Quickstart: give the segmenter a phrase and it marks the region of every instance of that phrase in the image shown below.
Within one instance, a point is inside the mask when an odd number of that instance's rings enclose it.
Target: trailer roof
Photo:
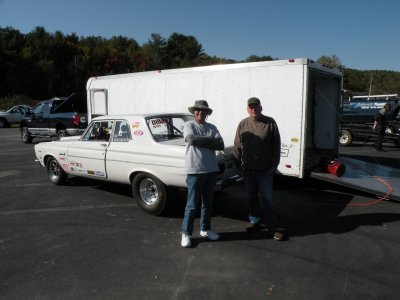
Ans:
[[[269,61],[251,62],[241,63],[212,65],[206,66],[185,68],[150,71],[130,73],[110,75],[94,77],[89,78],[88,83],[92,80],[107,79],[112,79],[120,77],[138,76],[152,73],[156,74],[163,73],[177,73],[194,72],[198,71],[199,72],[207,70],[214,70],[237,69],[247,67],[279,66],[288,65],[307,65],[311,67],[309,68],[315,69],[338,76],[343,76],[339,70],[330,68],[324,66],[319,63],[307,58],[297,58],[295,59],[286,59]]]

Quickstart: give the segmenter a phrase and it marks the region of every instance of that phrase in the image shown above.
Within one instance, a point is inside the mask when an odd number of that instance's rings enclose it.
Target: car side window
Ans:
[[[123,120],[119,121],[116,121],[116,124],[113,136],[113,142],[127,142],[130,140],[132,140],[132,137],[129,125],[127,121]]]
[[[35,107],[33,110],[33,112],[34,114],[38,114],[42,111],[43,103],[41,103],[36,106]]]
[[[9,112],[12,113],[20,113],[21,112],[21,108],[19,106],[14,108]]]
[[[84,136],[82,137],[82,141],[104,141],[108,142],[109,141],[111,132],[112,132],[113,126],[114,121],[95,121],[97,122],[92,122],[89,128],[86,132]]]

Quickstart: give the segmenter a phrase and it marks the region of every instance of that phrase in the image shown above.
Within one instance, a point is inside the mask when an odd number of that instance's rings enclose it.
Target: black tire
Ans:
[[[69,136],[68,132],[66,131],[68,130],[59,130],[57,133],[57,139],[59,140],[63,137]]]
[[[23,127],[21,130],[21,138],[23,142],[28,144],[32,143],[32,139],[33,139],[27,127]]]
[[[6,119],[1,118],[0,121],[0,128],[9,128],[11,124],[9,123],[8,122]]]
[[[342,130],[341,133],[341,137],[340,135],[339,141],[341,146],[349,146],[352,142],[353,138],[351,132],[348,130]]]
[[[150,174],[146,173],[141,173],[136,175],[132,183],[132,190],[134,198],[138,206],[147,213],[154,215],[159,215],[164,209],[166,202],[166,189],[164,184],[156,177]]]
[[[61,185],[65,183],[68,176],[64,171],[58,162],[54,157],[52,157],[47,161],[46,166],[48,176],[51,182],[56,185]]]

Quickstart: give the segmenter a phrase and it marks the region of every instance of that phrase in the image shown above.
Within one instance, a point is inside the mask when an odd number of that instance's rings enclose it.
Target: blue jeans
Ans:
[[[188,191],[187,202],[184,215],[182,227],[182,233],[185,234],[192,235],[193,229],[196,213],[196,209],[201,199],[201,209],[200,228],[203,232],[211,229],[211,218],[213,203],[213,199],[215,187],[216,183],[217,173],[206,173],[204,174],[188,174],[186,180]]]
[[[274,230],[279,227],[276,214],[276,210],[274,201],[273,180],[273,174],[266,170],[252,170],[244,169],[244,181],[245,189],[247,196],[247,202],[249,210],[249,219],[251,223],[257,223],[261,221],[262,215],[258,197],[258,191],[261,195],[261,202],[263,206],[265,223],[266,227],[270,230]]]

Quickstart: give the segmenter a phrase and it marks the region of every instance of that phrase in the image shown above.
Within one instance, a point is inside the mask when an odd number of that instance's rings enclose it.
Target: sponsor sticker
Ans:
[[[87,170],[87,174],[93,176],[95,175],[95,172],[91,170]]]
[[[288,157],[289,153],[289,149],[281,149],[281,157]]]
[[[100,171],[96,171],[95,174],[95,176],[101,177],[105,177],[105,173]]]
[[[145,133],[141,130],[136,130],[135,132],[134,130],[134,135],[137,136],[141,136]]]
[[[133,122],[132,124],[132,128],[139,128],[140,126],[140,122]]]

